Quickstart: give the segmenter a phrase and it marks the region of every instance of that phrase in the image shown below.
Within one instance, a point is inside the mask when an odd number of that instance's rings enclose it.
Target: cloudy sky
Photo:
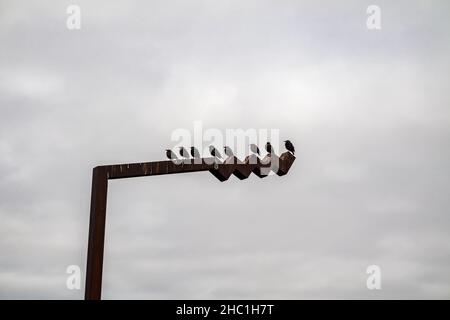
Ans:
[[[295,143],[297,159],[288,176],[238,181],[235,177],[222,184],[208,173],[204,173],[110,181],[103,288],[103,298],[174,299],[284,298],[289,299],[322,298],[450,298],[450,154],[449,147],[450,135],[450,5],[448,1],[215,1],[48,1],[0,0],[0,298],[81,299],[84,295],[84,283],[80,291],[66,288],[66,266],[80,265],[84,282],[89,218],[91,171],[95,165],[159,160],[164,158],[164,149],[175,145],[170,136],[177,128],[193,129],[194,121],[202,121],[204,129],[275,129]],[[381,269],[382,290],[366,289],[366,267],[377,264]],[[66,8],[73,3],[81,8],[81,30],[68,30]],[[381,30],[368,30],[366,8],[373,3],[381,8]]]

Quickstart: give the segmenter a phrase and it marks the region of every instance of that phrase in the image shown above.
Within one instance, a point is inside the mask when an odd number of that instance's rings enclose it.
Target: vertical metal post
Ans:
[[[105,167],[100,166],[93,169],[91,197],[90,217],[89,230],[88,249],[85,291],[85,300],[100,300],[101,298],[102,277],[104,246],[105,227],[106,217],[107,192],[108,184],[108,175]]]

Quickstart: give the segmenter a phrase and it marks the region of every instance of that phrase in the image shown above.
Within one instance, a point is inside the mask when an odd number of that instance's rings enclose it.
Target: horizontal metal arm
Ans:
[[[160,161],[140,163],[122,164],[100,166],[106,170],[108,179],[117,179],[147,176],[169,174],[193,172],[213,170],[215,158],[204,158],[202,159],[196,159],[191,161],[175,160]]]

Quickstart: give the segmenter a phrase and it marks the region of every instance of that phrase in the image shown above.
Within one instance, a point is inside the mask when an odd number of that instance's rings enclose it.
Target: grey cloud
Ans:
[[[169,137],[176,128],[192,129],[193,121],[202,119],[204,128],[274,128],[296,144],[298,158],[288,176],[220,183],[207,173],[110,182],[105,261],[104,298],[449,298],[448,254],[449,122],[449,27],[447,2],[378,1],[382,11],[382,31],[368,31],[365,26],[367,4],[356,1],[334,2],[276,1],[223,1],[219,3],[174,1],[77,1],[82,10],[82,30],[67,31],[65,7],[73,2],[41,1],[33,4],[25,1],[1,1],[0,6],[0,176],[0,298],[83,298],[83,291],[69,291],[65,285],[67,265],[78,264],[85,270],[91,170],[95,165],[155,160],[164,157],[163,150],[173,144]],[[366,290],[366,267],[377,263],[382,269],[383,289],[377,292]]]

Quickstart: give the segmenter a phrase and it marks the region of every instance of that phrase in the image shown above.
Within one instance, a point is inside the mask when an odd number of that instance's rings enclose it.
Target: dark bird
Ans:
[[[200,158],[200,154],[198,150],[193,146],[191,146],[190,151],[191,156],[194,158]]]
[[[250,149],[252,152],[257,154],[260,155],[260,151],[257,145],[255,144],[250,144]]]
[[[273,148],[270,142],[267,142],[265,146],[266,151],[270,154],[273,153]]]
[[[211,155],[217,158],[222,158],[222,157],[218,150],[213,146],[209,146],[209,150]]]
[[[177,159],[177,155],[176,157],[175,153],[171,152],[173,151],[169,149],[166,149],[166,155],[168,159],[172,160]]]
[[[234,156],[233,152],[230,147],[226,146],[224,147],[224,151],[227,156],[227,157],[231,157]]]
[[[180,155],[185,158],[189,158],[190,156],[189,157],[189,152],[183,147],[179,147],[180,149]]]
[[[295,154],[295,150],[294,146],[290,140],[286,140],[284,141],[285,143],[285,148],[293,154]]]

